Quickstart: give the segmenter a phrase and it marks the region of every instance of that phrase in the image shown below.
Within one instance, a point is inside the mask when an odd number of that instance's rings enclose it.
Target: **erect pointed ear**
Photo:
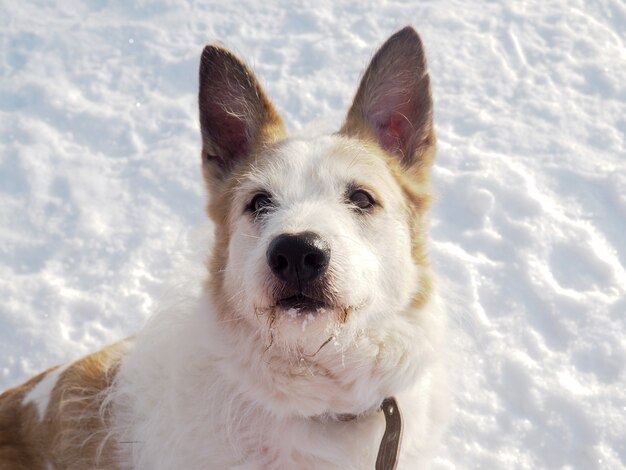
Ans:
[[[228,50],[216,45],[209,45],[204,48],[201,59],[199,74],[199,109],[203,148],[202,153],[205,172],[222,179],[241,161],[251,154],[255,149],[284,137],[285,133],[283,123],[252,72],[244,63]]]
[[[434,154],[435,138],[432,121],[432,101],[426,59],[421,39],[413,27],[407,26],[390,37],[374,56],[363,77],[342,129],[340,133],[361,138],[372,138],[383,148],[398,158],[403,167],[410,168],[425,169],[430,164]]]

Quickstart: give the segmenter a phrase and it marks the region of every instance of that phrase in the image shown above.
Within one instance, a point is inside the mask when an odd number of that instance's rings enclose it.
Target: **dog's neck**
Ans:
[[[327,422],[327,421],[348,422],[357,421],[374,413],[383,413],[385,417],[385,430],[381,440],[377,456],[375,470],[395,470],[398,463],[402,441],[403,431],[404,425],[401,410],[395,397],[387,397],[383,401],[377,408],[368,410],[360,414],[326,414],[314,417],[311,419]]]
[[[377,406],[370,408],[358,414],[348,413],[330,413],[330,412],[319,415],[314,416],[310,419],[321,422],[330,422],[334,421],[339,422],[348,422],[357,420],[357,419],[369,416],[374,413],[379,413],[382,409],[382,403]]]
[[[332,420],[342,422],[350,422],[369,415],[375,412],[382,412],[385,417],[385,430],[380,445],[376,462],[376,470],[392,470],[396,468],[400,451],[403,432],[403,422],[402,415],[397,400],[393,397],[388,397],[374,410],[369,410],[359,415],[353,414],[327,414],[312,418],[323,421]]]

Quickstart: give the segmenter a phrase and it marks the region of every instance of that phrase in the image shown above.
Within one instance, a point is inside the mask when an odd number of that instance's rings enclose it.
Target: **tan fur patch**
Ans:
[[[0,395],[0,470],[44,469],[47,461],[46,457],[33,438],[39,422],[38,414],[34,404],[23,408],[22,403],[24,396],[45,378],[55,367],[40,374],[23,384],[8,390]]]
[[[125,348],[122,342],[73,363],[61,374],[53,388],[44,416],[40,417],[35,402],[23,402],[26,395],[56,368],[51,369],[35,377],[24,384],[9,390],[0,395],[0,470],[47,469],[49,464],[57,470],[66,469],[78,470],[99,468],[104,469],[117,469],[115,441],[108,439],[111,422],[111,411],[106,401],[106,392],[112,384]]]
[[[430,273],[426,245],[427,235],[426,230],[428,226],[427,219],[427,213],[432,201],[432,194],[430,186],[430,175],[429,166],[421,169],[419,180],[414,175],[401,168],[391,160],[388,165],[404,194],[409,224],[411,229],[412,257],[416,265],[422,267],[420,277],[420,289],[414,297],[412,307],[418,309],[424,306],[429,299],[432,292],[432,281]],[[429,151],[434,155],[434,145]]]
[[[414,297],[411,307],[418,310],[425,305],[432,293],[432,283],[426,246],[428,221],[427,214],[433,200],[430,176],[430,169],[436,150],[434,133],[432,139],[433,145],[424,152],[422,161],[415,167],[405,169],[396,157],[378,146],[374,141],[368,140],[364,142],[371,152],[383,159],[403,193],[405,210],[407,223],[410,227],[411,243],[411,252],[414,263],[421,267],[419,283],[421,288]]]

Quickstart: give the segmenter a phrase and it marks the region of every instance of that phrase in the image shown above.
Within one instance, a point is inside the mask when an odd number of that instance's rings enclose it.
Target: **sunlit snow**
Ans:
[[[4,0],[0,4],[0,389],[14,385],[45,368],[70,360],[137,331],[151,312],[172,265],[172,254],[184,248],[189,234],[204,221],[205,196],[199,172],[199,134],[196,103],[198,59],[204,43],[219,40],[250,62],[291,130],[300,132],[307,122],[322,120],[338,128],[372,52],[386,37],[409,22],[423,37],[430,65],[439,151],[433,173],[437,196],[431,219],[431,252],[443,297],[449,302],[452,330],[449,342],[454,395],[453,421],[434,467],[440,469],[617,469],[626,467],[626,7],[621,0],[530,2],[441,1],[435,2],[323,1],[305,3],[286,1],[197,2],[193,0],[20,2]]]

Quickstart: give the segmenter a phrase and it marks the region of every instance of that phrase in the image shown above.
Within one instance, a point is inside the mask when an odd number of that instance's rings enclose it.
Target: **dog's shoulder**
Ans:
[[[115,379],[120,362],[127,348],[127,342],[120,342],[65,366],[56,366],[42,373],[23,384],[8,390],[0,396],[0,470],[9,469],[93,468],[93,462],[99,461],[99,468],[114,468],[116,451],[109,439],[111,411],[108,401],[108,392]]]
[[[38,440],[39,419],[36,405],[28,405],[24,403],[24,398],[39,386],[49,376],[59,367],[54,367],[32,378],[25,383],[10,389],[0,395],[0,469],[13,469],[20,470],[44,468],[46,462],[43,453],[33,445]]]

